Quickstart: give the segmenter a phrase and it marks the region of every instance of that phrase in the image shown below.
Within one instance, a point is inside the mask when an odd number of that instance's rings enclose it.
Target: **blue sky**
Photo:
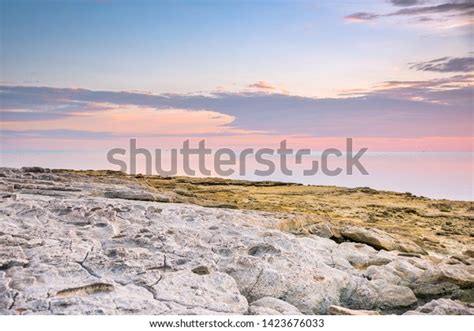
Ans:
[[[335,147],[344,150],[346,137],[353,138],[355,150],[364,147],[369,149],[367,169],[372,176],[316,177],[307,182],[297,178],[272,178],[315,184],[362,186],[412,192],[429,196],[472,200],[474,136],[473,132],[474,90],[473,0],[294,0],[184,1],[55,0],[0,0],[0,166],[35,166],[84,169],[116,168],[106,160],[107,151],[118,147],[128,149],[130,138],[136,138],[139,146],[148,150],[178,148],[188,138],[194,147],[203,138],[209,148],[225,147],[239,150],[249,147],[277,148],[280,141],[287,140],[291,149],[307,148],[317,151]]]
[[[20,1],[2,1],[2,82],[10,84],[117,90],[136,90],[157,93],[190,93],[221,88],[233,90],[259,80],[270,81],[293,94],[309,96],[332,96],[345,89],[368,87],[384,80],[426,78],[434,75],[408,70],[407,63],[428,60],[448,55],[455,57],[464,56],[469,52],[468,29],[446,29],[418,26],[406,18],[402,25],[395,19],[366,24],[350,24],[343,17],[357,11],[389,12],[396,9],[387,1],[279,1]]]
[[[2,149],[25,151],[69,148],[74,149],[90,146],[105,149],[128,137],[203,137],[217,137],[220,144],[276,141],[282,138],[298,140],[300,145],[321,147],[320,140],[330,144],[350,135],[375,150],[445,151],[471,151],[474,66],[472,35],[474,2],[470,0],[402,0],[282,1],[23,1],[0,0],[1,15],[0,112]]]

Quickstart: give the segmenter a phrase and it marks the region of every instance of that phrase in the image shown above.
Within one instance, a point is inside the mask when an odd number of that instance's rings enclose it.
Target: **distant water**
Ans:
[[[464,200],[474,201],[474,153],[429,152],[372,152],[362,156],[363,164],[370,175],[361,175],[356,169],[353,175],[342,174],[334,177],[330,177],[319,173],[312,177],[301,176],[301,171],[292,177],[275,174],[272,179],[274,180],[296,182],[305,184],[324,185],[331,185],[347,187],[359,187],[364,186],[376,189],[401,192],[409,192],[416,195],[439,199]],[[343,166],[343,162],[332,161],[331,167]]]
[[[271,180],[319,185],[333,185],[347,187],[370,187],[375,189],[405,192],[437,199],[466,200],[474,201],[474,183],[473,179],[474,167],[474,153],[470,152],[461,153],[441,152],[369,152],[362,158],[363,164],[370,174],[365,176],[356,172],[351,176],[344,174],[334,177],[329,177],[319,172],[316,176],[308,177],[302,176],[302,166],[290,165],[294,171],[293,176],[285,176],[278,171],[269,177],[258,177],[252,174],[255,167],[249,164],[246,177],[232,176],[232,178],[255,180]],[[42,151],[34,151],[18,153],[2,151],[0,155],[0,166],[18,167],[32,165],[54,168],[89,169],[117,169],[106,161],[104,151],[98,151],[89,153],[69,151],[46,152]],[[329,166],[334,167],[343,166],[344,162],[332,157]],[[144,166],[138,164],[138,172],[144,172]],[[318,159],[316,153],[314,158]],[[260,166],[256,168],[265,169]]]

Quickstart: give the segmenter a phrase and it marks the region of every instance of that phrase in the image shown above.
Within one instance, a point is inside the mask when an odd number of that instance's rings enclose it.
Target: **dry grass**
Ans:
[[[267,182],[234,181],[225,179],[177,177],[167,178],[156,176],[129,176],[121,173],[106,171],[84,171],[73,173],[94,177],[98,180],[106,180],[110,178],[128,180],[145,185],[151,190],[172,196],[174,202],[190,203],[205,206],[245,209],[281,213],[286,215],[277,226],[280,230],[300,234],[310,234],[312,225],[326,222],[336,226],[353,225],[376,228],[413,241],[426,249],[441,251],[454,251],[467,247],[472,247],[474,242],[474,211],[473,202],[437,200],[414,196],[409,193],[400,193],[374,190],[369,188],[345,188],[329,186],[306,186],[294,184]]]

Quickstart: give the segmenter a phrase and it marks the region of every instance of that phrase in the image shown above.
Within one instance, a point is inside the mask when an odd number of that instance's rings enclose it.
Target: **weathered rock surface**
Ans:
[[[128,190],[126,191],[108,191],[104,192],[104,197],[108,198],[117,199],[135,200],[148,201],[166,202],[170,202],[170,198],[162,195],[155,194],[145,191],[140,191]]]
[[[415,310],[412,310],[405,313],[405,315],[417,315],[421,314],[430,315],[474,315],[474,304],[468,304],[458,301],[447,299],[437,299],[439,300],[434,300],[424,305],[419,307]]]
[[[280,218],[268,212],[207,208],[193,205],[157,202],[157,194],[136,183],[119,179],[101,183],[92,177],[76,177],[51,171],[32,168],[24,170],[0,169],[0,190],[11,193],[0,198],[0,314],[248,314],[328,314],[334,305],[355,310],[376,310],[382,313],[402,313],[410,309],[415,310],[419,300],[444,297],[467,300],[472,298],[473,272],[470,260],[460,261],[448,257],[401,253],[387,245],[399,245],[395,239],[384,233],[352,229],[344,235],[354,241],[340,243],[316,235],[298,236],[275,229]],[[457,307],[451,300],[442,305]]]
[[[249,307],[249,313],[253,315],[300,315],[301,313],[297,308],[291,305],[284,301],[271,297],[265,297],[251,303]]]

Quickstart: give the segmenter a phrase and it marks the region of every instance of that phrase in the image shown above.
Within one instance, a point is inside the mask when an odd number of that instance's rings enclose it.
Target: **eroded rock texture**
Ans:
[[[299,235],[283,232],[275,227],[280,219],[270,212],[246,211],[161,202],[172,201],[173,196],[151,191],[139,184],[119,179],[99,182],[93,177],[79,176],[37,168],[22,169],[0,169],[0,313],[7,314],[328,314],[333,306],[360,311],[376,311],[382,313],[472,313],[474,273],[472,256],[464,255],[458,259],[428,252],[405,242],[398,242],[386,233],[353,227],[342,230],[342,236],[352,240],[342,242],[314,235]]]

